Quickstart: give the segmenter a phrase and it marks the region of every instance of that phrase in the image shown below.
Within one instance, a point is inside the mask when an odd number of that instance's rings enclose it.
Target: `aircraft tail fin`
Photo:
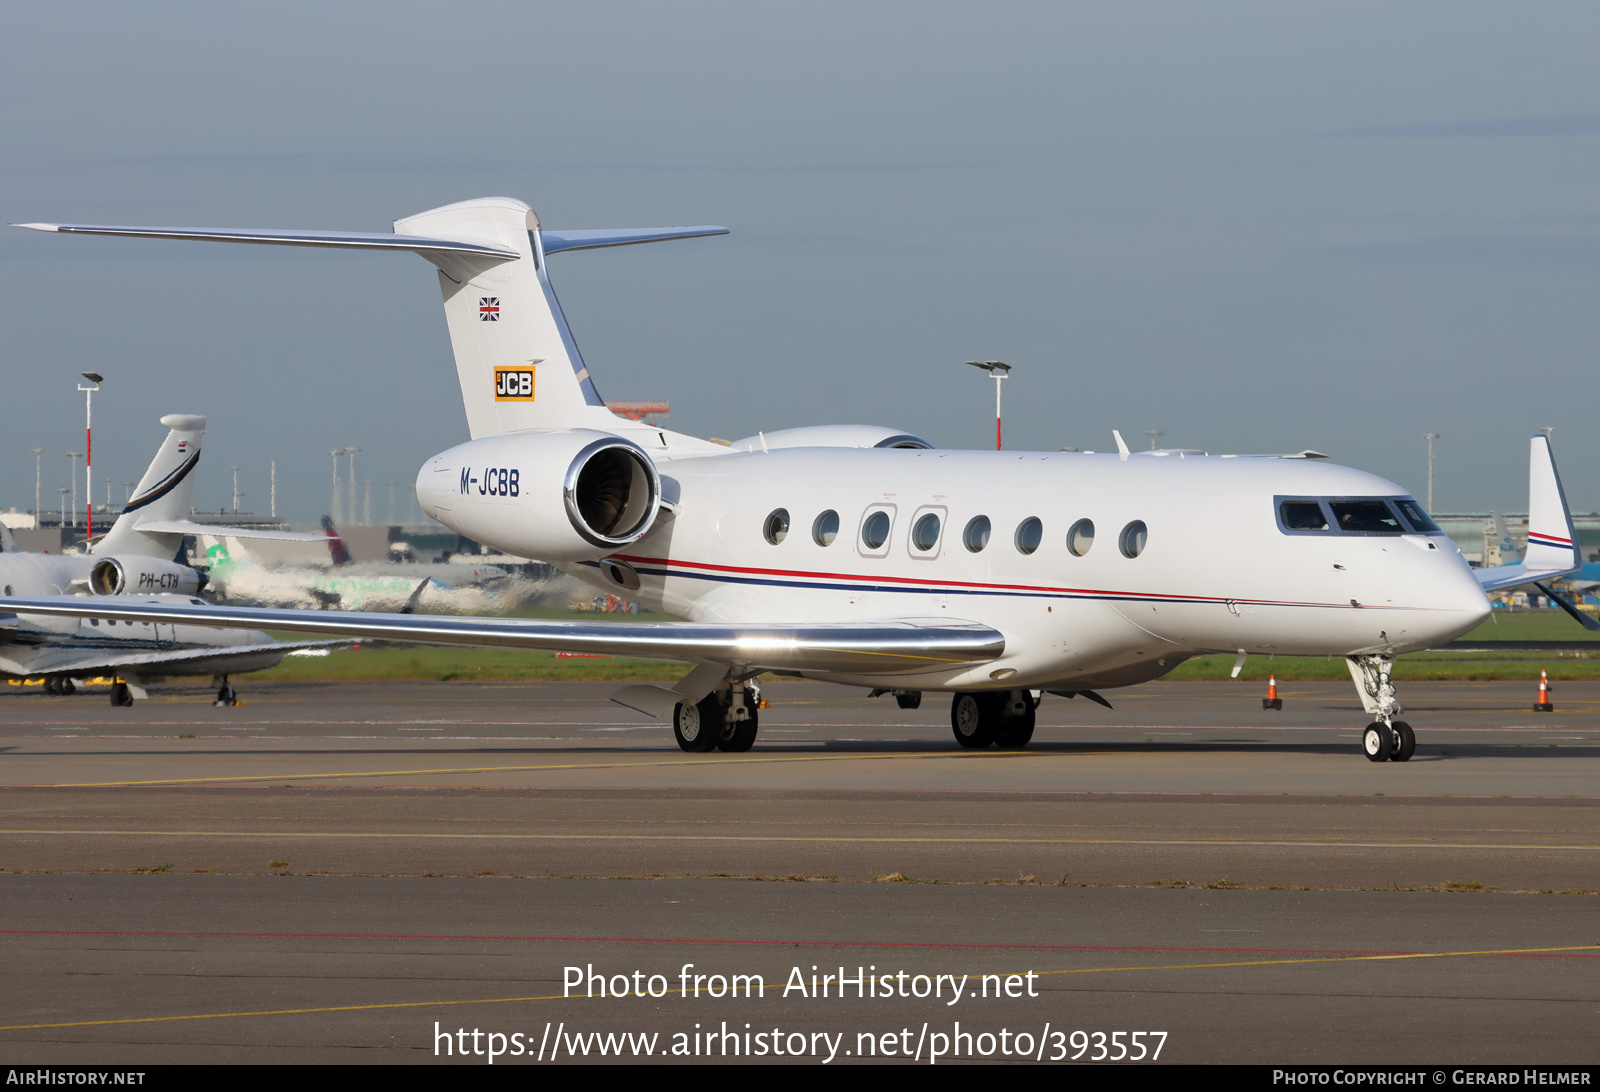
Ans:
[[[199,459],[207,418],[199,415],[169,414],[160,419],[169,432],[129,501],[107,534],[93,546],[92,553],[103,556],[116,554],[174,558],[182,547],[183,533],[150,529],[152,524],[176,522],[185,519],[191,512],[195,472]]]
[[[1502,564],[1513,564],[1522,560],[1523,551],[1516,548],[1514,539],[1503,516],[1498,510],[1491,511],[1491,517],[1497,542],[1499,547],[1499,554]]]
[[[1582,568],[1582,555],[1548,436],[1537,435],[1530,442],[1528,544],[1520,563],[1475,571],[1485,590],[1497,590],[1541,580],[1552,580]]]
[[[423,256],[437,268],[470,433],[473,438],[526,429],[591,427],[607,430],[632,426],[608,411],[582,361],[546,272],[545,259],[554,253],[726,234],[728,229],[713,225],[677,228],[546,231],[525,202],[492,196],[440,207],[395,221],[393,233],[142,227],[33,223],[14,226],[56,233],[409,252]]]
[[[322,528],[327,539],[331,562],[335,566],[341,566],[349,564],[352,559],[332,521],[331,516],[323,515],[321,522]]]

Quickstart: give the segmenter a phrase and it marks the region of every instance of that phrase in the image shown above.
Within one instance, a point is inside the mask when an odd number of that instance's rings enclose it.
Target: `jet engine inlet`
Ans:
[[[642,537],[652,525],[660,502],[660,482],[655,467],[641,449],[619,438],[598,440],[581,450],[571,463],[563,487],[568,516],[577,532],[595,546],[611,548],[628,545]]]

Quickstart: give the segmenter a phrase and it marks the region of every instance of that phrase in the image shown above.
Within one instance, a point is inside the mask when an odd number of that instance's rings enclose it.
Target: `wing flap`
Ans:
[[[720,663],[754,669],[881,673],[936,669],[994,659],[1002,654],[1006,645],[1001,633],[976,623],[906,620],[838,624],[602,623],[416,615],[119,603],[110,597],[67,597],[51,599],[0,598],[0,612],[204,625],[423,643],[602,653],[650,659]]]

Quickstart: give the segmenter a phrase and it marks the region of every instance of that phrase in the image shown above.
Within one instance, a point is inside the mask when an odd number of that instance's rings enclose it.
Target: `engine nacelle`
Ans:
[[[161,559],[133,556],[129,557],[110,557],[98,560],[91,569],[88,583],[92,592],[99,595],[147,594],[159,592],[187,595],[196,594],[206,583],[206,575],[191,567]]]
[[[640,540],[653,525],[662,495],[656,466],[642,448],[628,439],[596,430],[579,429],[547,432],[529,431],[484,438],[457,446],[430,459],[418,473],[418,500],[426,514],[468,538],[512,555],[550,561],[598,559]]]

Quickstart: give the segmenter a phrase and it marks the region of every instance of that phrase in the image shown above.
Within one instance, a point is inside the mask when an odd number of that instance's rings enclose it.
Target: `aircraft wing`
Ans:
[[[155,651],[121,654],[100,652],[78,652],[68,648],[42,648],[25,662],[0,653],[0,672],[23,677],[60,673],[133,671],[197,661],[220,662],[257,656],[266,652],[290,652],[298,649],[348,646],[351,640],[323,640],[296,642],[263,642],[244,645],[187,648],[169,651]]]
[[[936,619],[827,624],[735,623],[591,623],[587,622],[124,603],[113,597],[66,597],[40,599],[0,598],[0,611],[34,615],[87,617],[293,632],[422,643],[602,653],[643,658],[736,665],[742,669],[835,671],[869,673],[901,672],[992,660],[1002,654],[1006,645],[1001,633],[979,624]]]

